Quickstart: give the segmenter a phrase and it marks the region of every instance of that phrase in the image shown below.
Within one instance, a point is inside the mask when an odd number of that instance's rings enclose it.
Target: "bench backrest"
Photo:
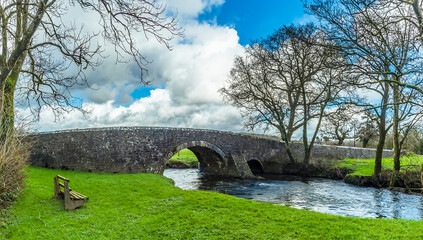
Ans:
[[[71,190],[69,187],[69,179],[66,178],[59,175],[56,175],[54,178],[54,189],[55,197],[57,197],[61,194],[69,195],[69,193]],[[60,178],[63,182],[63,183],[59,181]],[[63,187],[63,192],[62,190]]]

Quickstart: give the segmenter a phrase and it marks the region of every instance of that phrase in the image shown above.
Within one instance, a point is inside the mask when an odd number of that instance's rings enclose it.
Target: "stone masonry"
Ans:
[[[236,177],[250,177],[252,173],[247,163],[251,160],[257,160],[261,165],[264,172],[278,174],[283,172],[283,167],[289,160],[286,154],[284,143],[271,139],[229,132],[200,129],[147,127],[117,127],[113,128],[80,129],[65,131],[50,132],[35,134],[28,137],[34,141],[34,146],[31,157],[31,165],[59,169],[64,169],[93,172],[130,173],[144,172],[149,173],[163,173],[166,163],[174,154],[183,149],[187,148],[194,152],[199,160],[201,170],[211,174]],[[376,154],[374,149],[353,148],[319,145],[315,145],[312,155],[313,158],[372,158]],[[301,144],[294,144],[293,149],[298,155],[301,151]],[[384,151],[385,156],[392,156],[392,151]]]

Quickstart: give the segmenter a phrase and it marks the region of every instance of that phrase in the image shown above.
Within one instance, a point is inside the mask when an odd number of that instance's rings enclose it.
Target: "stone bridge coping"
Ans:
[[[209,129],[189,128],[167,127],[142,126],[135,126],[129,127],[122,126],[118,127],[113,127],[91,128],[82,128],[61,130],[41,132],[32,132],[27,135],[43,135],[63,133],[82,132],[94,132],[98,131],[121,130],[174,130],[192,132],[210,132],[226,134],[233,135],[237,135],[253,137],[262,138],[273,138],[276,136],[268,135],[251,133],[237,133],[230,131],[215,130]]]
[[[276,136],[262,134],[248,133],[237,133],[230,131],[215,130],[211,129],[189,128],[167,127],[141,126],[118,126],[116,127],[89,128],[82,128],[52,131],[40,132],[29,133],[29,135],[43,135],[63,133],[82,132],[94,132],[98,131],[121,130],[174,130],[192,132],[211,132],[225,134],[242,136],[246,136],[256,138],[260,138],[270,140],[279,141],[281,140],[276,140]],[[362,149],[361,147],[341,146],[333,145],[329,145],[315,142],[315,145],[326,147],[324,146],[330,147],[350,149]],[[302,142],[291,141],[294,144],[302,144]],[[377,150],[374,148],[366,148],[366,150]],[[390,149],[384,149],[384,151],[393,151]]]
[[[117,127],[111,127],[89,128],[83,128],[69,129],[52,131],[38,132],[30,133],[33,135],[54,134],[60,133],[79,132],[93,132],[98,131],[119,130],[176,130],[202,132],[214,132],[230,134],[242,134],[240,133],[236,133],[229,131],[214,130],[208,129],[185,128],[169,127],[165,127],[143,126],[133,126],[131,127],[119,126]]]

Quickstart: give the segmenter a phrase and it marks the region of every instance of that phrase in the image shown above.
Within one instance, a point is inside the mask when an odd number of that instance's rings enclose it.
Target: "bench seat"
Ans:
[[[75,199],[79,200],[86,199],[87,197],[81,194],[74,191],[70,191],[70,197],[71,199]]]

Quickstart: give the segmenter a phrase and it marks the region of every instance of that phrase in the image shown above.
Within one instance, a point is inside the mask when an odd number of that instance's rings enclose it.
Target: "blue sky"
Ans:
[[[123,126],[155,126],[201,128],[234,131],[245,131],[243,125],[245,121],[239,109],[224,101],[219,91],[226,83],[235,57],[244,54],[244,47],[252,41],[266,37],[282,26],[293,23],[302,24],[311,19],[304,14],[302,1],[272,0],[263,1],[253,0],[159,0],[166,5],[169,13],[179,12],[177,19],[187,36],[183,39],[179,38],[170,42],[174,50],[170,51],[163,45],[155,41],[154,37],[146,38],[144,34],[138,34],[137,43],[140,50],[151,62],[146,67],[153,82],[150,86],[144,86],[140,83],[136,65],[128,59],[128,63],[118,65],[113,57],[108,58],[95,70],[86,73],[92,88],[80,87],[71,93],[83,99],[84,108],[91,113],[85,116],[76,110],[62,115],[58,120],[51,111],[43,111],[35,128],[40,131],[80,128]],[[74,11],[69,14],[70,21],[82,21],[86,28],[94,31],[99,28],[98,21],[94,15],[80,11]],[[113,48],[105,48],[104,55],[115,56]],[[24,114],[29,112],[22,110]]]
[[[216,24],[220,26],[227,26],[236,30],[239,38],[239,44],[245,46],[255,40],[266,37],[282,26],[300,22],[304,19],[304,9],[302,1],[298,0],[289,1],[283,0],[268,0],[263,4],[264,1],[254,0],[227,0],[221,5],[214,5],[197,16],[197,22],[207,22],[211,24]],[[150,96],[150,91],[158,87],[144,86],[140,86],[130,95],[132,98],[137,99]]]
[[[199,21],[215,21],[219,25],[227,25],[235,28],[240,38],[240,44],[245,45],[250,43],[250,41],[265,37],[271,34],[283,25],[287,25],[299,21],[304,16],[304,10],[302,1],[298,0],[265,0],[226,0],[223,5],[211,7],[211,11],[207,11],[198,17]]]

